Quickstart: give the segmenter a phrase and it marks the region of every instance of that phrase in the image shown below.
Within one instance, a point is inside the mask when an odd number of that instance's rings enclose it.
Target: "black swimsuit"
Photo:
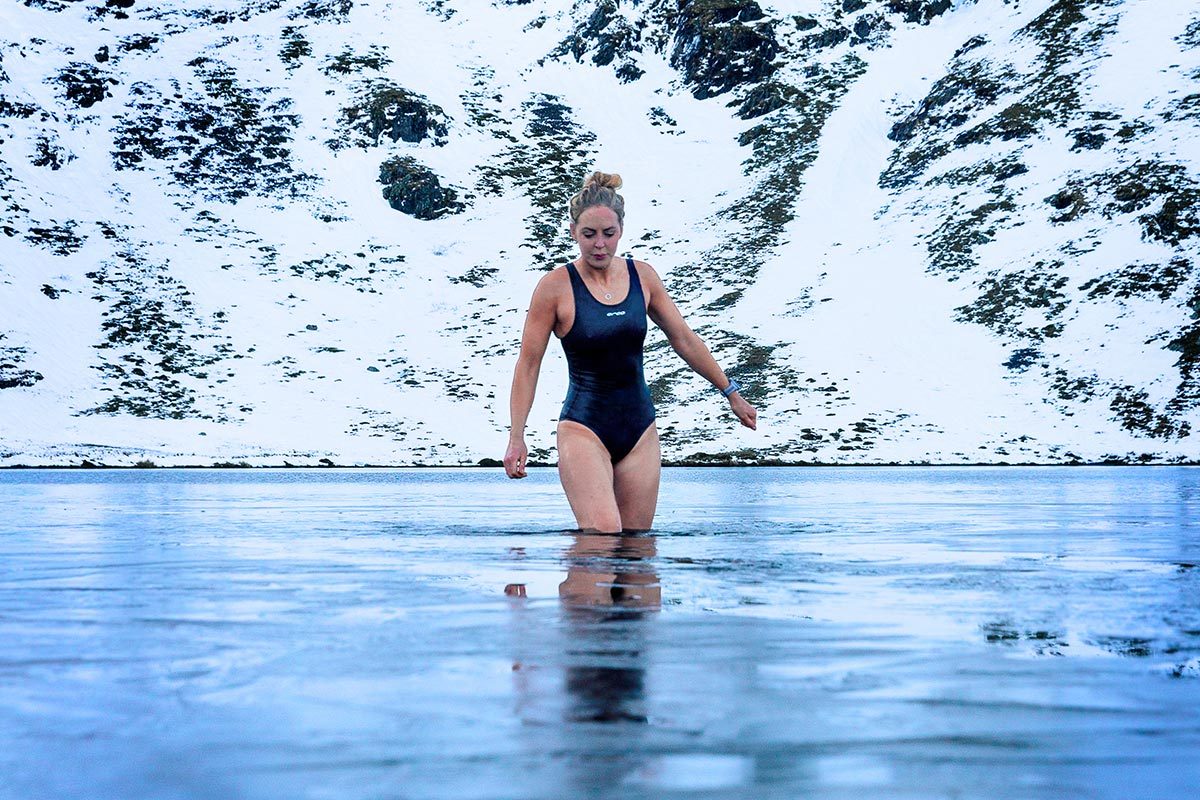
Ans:
[[[645,300],[632,258],[626,260],[629,272],[629,293],[623,302],[613,305],[602,304],[590,292],[573,264],[567,263],[575,306],[575,317],[571,328],[561,340],[568,364],[570,382],[559,418],[580,423],[594,432],[608,451],[614,464],[628,454],[656,417],[643,371],[643,344],[648,327]]]

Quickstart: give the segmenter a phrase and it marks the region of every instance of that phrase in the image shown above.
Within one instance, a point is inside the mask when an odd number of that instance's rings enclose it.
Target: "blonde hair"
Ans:
[[[623,226],[624,204],[623,198],[615,191],[622,187],[622,180],[619,174],[612,174],[595,171],[585,181],[582,189],[570,199],[569,212],[572,224],[576,224],[584,210],[596,206],[602,206],[611,209],[617,216],[619,224]]]

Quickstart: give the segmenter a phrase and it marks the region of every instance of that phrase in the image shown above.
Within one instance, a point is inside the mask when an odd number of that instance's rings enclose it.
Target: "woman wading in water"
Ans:
[[[732,410],[745,427],[756,428],[756,410],[740,396],[740,385],[728,379],[700,338],[688,327],[654,269],[645,262],[615,258],[623,227],[624,201],[616,191],[621,185],[620,176],[594,172],[570,202],[571,235],[579,244],[580,256],[546,275],[535,288],[525,324],[510,400],[512,424],[504,465],[509,478],[525,478],[528,451],[523,432],[532,405],[542,359],[552,331],[561,341],[568,363],[570,382],[557,430],[560,479],[580,529],[602,532],[651,529],[657,503],[661,461],[655,414],[643,373],[643,346],[648,318],[664,331],[676,353],[727,397]]]

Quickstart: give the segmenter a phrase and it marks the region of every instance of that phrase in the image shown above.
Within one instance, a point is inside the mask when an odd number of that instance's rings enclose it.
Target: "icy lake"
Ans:
[[[1200,468],[1108,468],[892,468],[668,469],[654,533],[621,537],[576,534],[553,469],[511,483],[497,470],[9,470],[0,472],[0,798],[579,798],[588,797],[1105,798],[1198,796],[1200,780]]]

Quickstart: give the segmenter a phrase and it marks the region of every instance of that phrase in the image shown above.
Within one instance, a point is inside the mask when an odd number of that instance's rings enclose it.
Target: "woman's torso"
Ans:
[[[644,386],[642,354],[647,328],[646,300],[636,268],[631,259],[625,259],[625,266],[628,277],[628,288],[623,299],[616,302],[602,301],[595,297],[574,264],[567,264],[573,312],[567,332],[560,337],[567,359],[573,387],[602,392]]]

